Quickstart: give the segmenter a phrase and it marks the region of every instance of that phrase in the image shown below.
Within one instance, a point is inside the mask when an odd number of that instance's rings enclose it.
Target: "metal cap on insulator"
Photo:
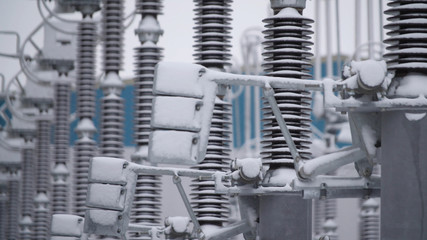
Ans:
[[[117,72],[108,72],[105,76],[104,80],[101,84],[101,87],[103,90],[108,92],[108,90],[112,88],[121,90],[124,86],[122,81],[120,77]],[[121,95],[119,94],[121,93],[117,92],[118,95]]]
[[[135,29],[135,34],[138,35],[140,41],[142,42],[151,41],[155,43],[157,43],[159,39],[160,36],[163,35],[163,31],[160,26],[157,19],[153,16],[151,15],[147,15],[141,20],[137,29]]]
[[[305,9],[306,5],[306,0],[270,0],[271,4],[271,8],[275,10],[279,10],[288,7],[290,7],[298,9]]]

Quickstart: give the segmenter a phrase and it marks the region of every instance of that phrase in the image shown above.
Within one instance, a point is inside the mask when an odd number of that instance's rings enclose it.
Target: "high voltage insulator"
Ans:
[[[196,14],[195,23],[196,35],[195,33],[196,44],[194,45],[196,53],[194,54],[196,62],[206,67],[211,67],[223,69],[225,65],[230,65],[229,61],[231,56],[230,51],[231,46],[230,43],[231,36],[230,32],[231,28],[231,22],[232,18],[230,17],[232,0],[220,0],[216,1],[200,0],[195,0],[196,6],[195,10]]]
[[[104,97],[102,98],[101,111],[100,151],[100,155],[119,158],[123,156],[123,110],[124,100],[120,97],[123,84],[119,76],[119,72],[121,69],[122,61],[123,31],[124,33],[123,20],[123,16],[124,2],[120,0],[105,0],[102,9],[103,17],[103,35],[104,45],[103,66],[105,73],[105,79],[100,85],[104,92]]]
[[[313,224],[313,228],[314,232],[313,234],[315,238],[320,238],[323,231],[322,227],[324,222],[325,210],[325,201],[322,199],[316,199],[314,202],[313,207],[314,211],[313,212],[313,220],[314,220]]]
[[[374,199],[373,200],[372,198],[367,200],[362,203],[362,209],[360,215],[361,220],[360,233],[360,239],[365,240],[378,240],[380,237],[380,216],[378,210],[379,206],[378,202]]]
[[[34,231],[36,240],[48,239],[50,234],[49,230],[50,228],[50,218],[51,212],[50,199],[49,199],[51,187],[50,170],[50,135],[51,121],[47,117],[42,114],[38,120],[36,120],[37,131],[36,136],[36,158],[37,162],[36,181],[36,186],[37,194],[34,201],[35,205],[34,223]]]
[[[222,171],[227,171],[229,168],[230,154],[230,149],[229,145],[231,132],[230,127],[231,116],[230,112],[231,108],[231,104],[218,99],[217,99],[215,104],[211,126],[208,145],[205,159],[198,165],[194,168],[201,170]],[[192,189],[192,205],[197,218],[201,225],[206,225],[210,224],[218,226],[221,226],[228,221],[229,209],[229,200],[227,195],[215,193],[215,184],[213,180],[194,180],[191,185]]]
[[[70,91],[70,83],[58,83],[54,86],[55,90],[55,106],[54,110],[55,118],[55,142],[54,155],[55,165],[52,172],[53,180],[52,205],[52,210],[54,214],[59,213],[67,213],[69,206],[69,192],[67,179],[69,174],[67,166],[69,158],[69,132],[70,128],[69,125]]]
[[[121,70],[123,54],[123,35],[124,29],[123,25],[124,3],[122,0],[104,0],[102,9],[103,21],[103,32],[102,34],[104,43],[104,47],[103,52],[104,52],[103,59],[104,59],[103,66],[105,72],[111,72],[109,71],[118,72]]]
[[[22,179],[21,202],[21,209],[20,230],[20,239],[25,240],[31,240],[33,236],[33,222],[34,210],[33,206],[35,193],[34,191],[35,187],[34,162],[34,146],[30,145],[27,142],[22,149]]]
[[[19,239],[19,228],[18,230],[19,214],[18,216],[20,206],[19,201],[19,194],[20,184],[17,169],[10,169],[10,177],[8,185],[8,195],[9,195],[7,207],[7,220],[6,239],[16,240]]]
[[[77,112],[77,117],[80,119],[86,118],[91,120],[95,115],[95,93],[94,89],[95,81],[95,71],[96,37],[96,24],[90,20],[84,19],[79,25],[77,64]]]
[[[107,92],[108,95],[102,98],[101,107],[102,116],[101,117],[101,131],[100,135],[101,139],[100,146],[100,152],[103,156],[114,157],[118,158],[123,156],[123,117],[124,113],[123,108],[123,99],[116,94]]]
[[[148,14],[154,15],[158,15],[162,14],[162,9],[163,7],[162,0],[136,0],[136,4],[135,9],[136,7],[136,13],[144,15],[150,15]]]
[[[135,112],[134,110],[136,152],[132,156],[132,160],[138,163],[142,163],[147,160],[149,137],[151,130],[150,124],[152,111],[153,85],[155,66],[162,57],[162,49],[156,45],[160,36],[163,32],[157,20],[157,15],[162,14],[163,5],[161,0],[136,0],[136,12],[141,14],[141,20],[138,27],[135,31],[139,38],[141,46],[135,48],[135,80],[134,84],[135,88]],[[157,176],[138,175],[131,216],[131,223],[142,223],[148,225],[159,225],[161,222],[161,178]],[[137,233],[131,233],[131,239],[151,239],[150,235]]]
[[[229,61],[231,44],[230,46],[231,15],[230,17],[232,0],[220,0],[216,1],[206,0],[194,0],[196,5],[195,10],[196,15],[195,20],[195,36],[196,42],[194,46],[195,52],[195,62],[209,68],[214,68],[223,71],[225,66],[230,65]],[[226,171],[229,167],[230,158],[231,112],[231,104],[219,99],[224,97],[226,91],[220,90],[215,103],[208,143],[205,159],[199,164],[192,168],[201,170]],[[194,180],[191,185],[193,196],[191,202],[195,213],[201,225],[212,225],[220,227],[228,221],[229,209],[229,198],[224,194],[215,193],[215,181]]]
[[[76,131],[80,139],[75,142],[74,171],[74,203],[73,212],[78,215],[84,216],[86,208],[85,206],[88,178],[89,164],[89,160],[96,155],[96,143],[93,139],[93,135],[96,130],[92,120],[95,114],[95,91],[94,87],[95,81],[95,62],[96,40],[96,23],[85,17],[78,27],[78,39],[77,70],[77,114],[79,121]]]
[[[156,46],[154,42],[148,41],[135,49],[135,73],[136,77],[135,86],[135,141],[138,146],[148,146],[150,130],[151,112],[153,95],[152,92],[155,66],[160,60],[162,56],[160,47]]]
[[[294,78],[307,79],[311,77],[308,69],[311,65],[309,57],[313,56],[309,51],[312,44],[309,36],[312,32],[309,25],[313,20],[303,17],[295,8],[284,8],[271,17],[264,20],[267,30],[264,31],[265,35],[265,62],[264,66],[268,76],[283,77],[290,77]],[[310,137],[310,114],[311,96],[308,91],[288,91],[280,89],[275,89],[275,97],[284,118],[301,157],[306,160],[311,157],[309,146],[311,142]],[[263,163],[271,168],[284,167],[293,167],[293,160],[284,138],[270,108],[265,107],[263,116],[264,128],[264,135],[262,153]],[[269,105],[266,101],[264,105]]]
[[[427,6],[426,1],[420,0],[411,1],[399,0],[394,0],[387,3],[391,8],[385,11],[385,13],[392,16],[387,19],[392,22],[384,26],[385,28],[391,30],[387,33],[389,36],[384,42],[390,45],[386,48],[391,51],[383,56],[388,59],[387,61],[389,70],[396,70],[396,76],[400,76],[410,71],[414,72],[427,72],[427,58],[426,37],[425,30],[426,26],[425,19],[425,13],[427,10]]]
[[[8,195],[7,186],[5,182],[1,182],[0,185],[0,238],[2,239],[6,239],[7,217],[7,209]]]

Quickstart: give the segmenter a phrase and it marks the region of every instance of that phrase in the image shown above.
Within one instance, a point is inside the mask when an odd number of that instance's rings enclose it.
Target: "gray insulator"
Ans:
[[[226,171],[229,169],[230,157],[230,145],[229,147],[231,131],[230,129],[231,123],[231,104],[218,99],[217,99],[215,104],[210,132],[206,155],[202,163],[194,167],[194,169],[216,171]],[[195,213],[201,225],[211,225],[222,226],[224,222],[228,222],[229,208],[229,200],[227,195],[215,193],[215,185],[214,181],[208,180],[194,180],[191,185],[192,191],[192,197],[191,202]]]
[[[376,199],[369,199],[365,201],[364,201],[362,205],[362,210],[360,214],[361,221],[360,224],[360,239],[363,240],[376,240],[380,239],[380,217],[378,209],[379,205]]]
[[[20,231],[20,240],[28,240],[32,239],[33,235],[33,226],[34,206],[35,188],[35,184],[34,153],[34,149],[31,147],[22,149],[22,173],[21,196],[21,208]]]
[[[6,239],[11,240],[18,240],[19,238],[19,207],[20,209],[19,202],[19,180],[16,175],[12,177],[14,178],[10,180],[8,184],[8,191],[9,195],[7,207],[7,220]],[[11,173],[14,175],[17,173]]]
[[[232,0],[195,0],[196,8],[195,7],[196,16],[195,20],[196,24],[195,28],[196,32],[195,37],[196,41],[195,48],[195,57],[196,63],[208,67],[223,69],[225,65],[230,65],[229,61],[231,56],[230,51],[231,46],[230,43],[231,36],[230,32],[231,28],[231,23],[232,18],[230,17]]]
[[[136,13],[138,13],[144,15],[158,15],[162,14],[162,10],[163,6],[162,4],[163,0],[136,0],[135,3]]]
[[[148,148],[149,138],[151,130],[150,124],[152,111],[152,103],[153,95],[152,91],[154,78],[155,66],[162,58],[162,48],[156,45],[157,37],[152,38],[140,38],[141,42],[144,39],[140,46],[135,48],[135,71],[134,95],[135,99],[134,119],[135,133],[134,137],[138,151],[142,149]],[[131,223],[141,223],[147,225],[159,225],[162,223],[161,214],[161,178],[157,176],[139,175],[136,183],[136,187],[131,215]],[[136,0],[136,12],[142,15],[142,19],[150,15],[150,17],[156,19],[158,14],[162,14],[162,0]],[[143,234],[136,232],[130,233],[130,239],[153,239],[147,234]],[[143,25],[135,31],[139,34],[148,34],[152,29],[145,29],[145,25]],[[141,163],[146,153],[135,153],[134,161]]]
[[[123,154],[123,117],[124,113],[123,108],[124,102],[122,98],[118,96],[111,92],[110,94],[102,98],[101,109],[101,121],[100,144],[100,154],[103,156],[121,158]]]
[[[91,158],[95,156],[96,152],[96,142],[91,138],[95,130],[92,122],[95,112],[95,91],[94,87],[95,81],[95,63],[96,41],[96,23],[88,19],[83,19],[78,28],[78,47],[77,70],[77,115],[79,119],[79,123],[76,129],[79,135],[79,139],[75,142],[74,151],[74,180],[73,184],[74,190],[73,213],[80,216],[84,216],[86,208],[85,204],[88,180],[89,163]]]
[[[37,163],[36,170],[36,185],[37,193],[43,192],[44,193],[48,193],[51,189],[51,177],[50,170],[51,166],[50,159],[50,140],[51,120],[41,119],[36,121],[37,127],[36,150],[36,159]]]
[[[104,0],[102,11],[103,15],[103,32],[104,44],[103,48],[104,52],[104,63],[105,79],[101,86],[104,90],[104,97],[102,98],[101,111],[100,151],[101,155],[110,157],[123,158],[123,128],[124,102],[120,95],[122,84],[121,80],[118,74],[121,69],[122,63],[122,58],[123,34],[124,30],[123,23],[123,17],[124,1],[118,0]]]
[[[0,185],[0,239],[6,239],[6,230],[7,228],[6,223],[8,222],[7,220],[7,216],[8,216],[7,212],[8,206],[7,208],[8,198],[8,194],[7,187],[3,185]]]
[[[105,72],[113,71],[116,72],[120,71],[122,66],[123,50],[123,36],[124,28],[123,24],[124,6],[124,1],[120,0],[103,0],[102,14],[103,14],[103,35],[104,46],[103,50],[104,54],[103,57],[104,61],[103,63]]]
[[[95,156],[96,150],[96,142],[86,136],[84,136],[76,141],[74,146],[75,150],[74,163],[74,204],[73,211],[75,215],[84,216],[86,208],[86,205],[85,207],[87,188],[88,180],[89,162],[91,158]]]
[[[95,65],[96,43],[96,24],[90,20],[85,19],[79,24],[78,31],[78,43],[77,66],[77,114],[78,119],[86,118],[91,119],[95,116],[95,93],[94,89],[95,79]]]
[[[34,239],[37,240],[43,240],[50,239],[49,234],[50,236],[50,224],[51,214],[49,210],[49,201],[46,194],[44,193],[38,193],[35,199],[34,223]]]
[[[387,19],[392,22],[384,26],[385,28],[391,30],[386,34],[390,36],[384,42],[389,45],[387,48],[390,52],[384,55],[387,60],[389,70],[395,70],[397,76],[410,72],[420,72],[427,73],[427,34],[426,30],[427,24],[425,20],[427,16],[427,2],[424,0],[393,0],[388,3],[390,7],[385,13],[392,16]]]
[[[51,121],[44,119],[40,119],[36,121],[37,127],[36,152],[37,167],[36,168],[36,185],[37,195],[35,199],[36,203],[34,218],[34,235],[36,240],[40,239],[48,239],[50,226],[51,208],[49,199],[48,194],[50,194],[51,186],[51,176],[50,149],[50,137]],[[46,198],[43,198],[43,207],[38,207],[39,203],[41,194]]]
[[[230,64],[230,41],[231,37],[230,33],[231,27],[231,6],[232,0],[195,0],[195,36],[196,42],[194,46],[196,52],[194,55],[196,63],[200,64],[206,67],[223,70],[225,66]],[[215,103],[206,155],[204,160],[193,169],[219,171],[225,171],[229,169],[230,158],[231,112],[231,104],[223,101],[217,98]],[[192,191],[192,197],[191,202],[195,213],[201,225],[214,225],[220,227],[227,221],[230,213],[228,195],[215,193],[215,183],[211,181],[194,180],[191,185]]]
[[[69,212],[69,197],[68,181],[67,183],[68,172],[67,165],[69,161],[69,134],[70,128],[69,124],[70,100],[70,85],[67,83],[59,83],[55,85],[55,127],[54,158],[56,165],[52,173],[54,181],[53,183],[52,202],[52,210],[54,214],[65,213]]]
[[[309,24],[313,22],[312,20],[304,17],[293,8],[285,8],[275,15],[264,20],[267,30],[264,31],[265,37],[265,64],[263,65],[268,76],[277,77],[287,77],[303,79],[311,78],[308,68],[311,66],[310,59],[312,55],[309,51],[312,43],[309,39],[312,32]],[[310,136],[311,131],[310,128],[311,96],[308,91],[290,91],[282,89],[274,89],[276,100],[284,118],[301,157],[305,160],[312,158],[308,147],[311,143]],[[272,169],[279,167],[289,167],[293,168],[293,159],[278,125],[266,100],[265,99],[264,106],[263,123],[264,127],[263,131],[264,135],[262,142],[262,149],[261,153],[264,164]]]
[[[155,176],[139,175],[137,181],[132,209],[131,222],[136,223],[147,225],[158,225],[162,222],[161,215],[161,179],[159,176]],[[145,234],[133,233],[129,239],[146,239],[148,240],[152,238]]]
[[[139,47],[135,48],[135,75],[136,79],[134,84],[135,88],[135,117],[135,142],[137,146],[148,146],[149,137],[151,130],[150,123],[151,119],[153,94],[152,92],[154,76],[155,66],[160,60],[162,56],[161,52],[162,48],[158,47],[153,42],[147,41]]]

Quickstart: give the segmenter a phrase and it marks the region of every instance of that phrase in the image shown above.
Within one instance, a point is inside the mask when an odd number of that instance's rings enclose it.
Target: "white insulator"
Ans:
[[[162,2],[163,0],[136,0],[135,3],[136,13],[138,13],[144,15],[158,15],[162,14],[162,9],[163,7]]]
[[[314,221],[313,225],[314,229],[314,236],[320,236],[320,235],[323,231],[323,225],[325,217],[325,201],[321,199],[317,199],[313,201],[314,203],[314,215],[313,213]]]
[[[378,209],[379,208],[379,204],[376,200],[371,198],[367,200],[362,203],[362,209],[360,215],[361,220],[360,223],[360,239],[363,240],[376,240],[380,239],[380,217]]]
[[[92,119],[95,115],[95,93],[94,89],[95,79],[95,65],[96,43],[96,23],[85,18],[79,25],[78,30],[78,43],[77,66],[77,116],[79,119],[86,118]]]
[[[118,158],[122,157],[123,151],[123,117],[124,113],[123,108],[124,103],[122,98],[111,92],[110,94],[102,98],[101,109],[101,117],[100,150],[100,154],[103,156],[114,157]]]
[[[329,240],[338,240],[338,236],[336,232],[337,229],[337,225],[335,221],[331,219],[327,219],[323,225],[323,227],[324,235],[329,237]]]
[[[223,69],[225,65],[230,65],[229,61],[231,56],[230,51],[231,46],[230,43],[231,36],[230,32],[231,28],[231,23],[232,18],[230,17],[232,0],[219,0],[215,1],[209,0],[194,0],[196,4],[195,12],[196,12],[195,25],[196,35],[195,33],[196,44],[194,45],[196,54],[194,54],[196,62],[206,67],[210,67]]]
[[[266,39],[264,43],[266,51],[263,55],[265,56],[265,64],[263,65],[268,76],[277,77],[288,77],[304,79],[310,78],[309,69],[311,65],[310,58],[312,55],[309,51],[312,44],[309,36],[312,32],[309,24],[313,22],[312,20],[304,17],[294,8],[284,8],[271,17],[264,20],[267,29],[264,31]],[[310,136],[311,131],[310,128],[311,96],[309,92],[305,91],[289,91],[281,89],[274,89],[276,100],[289,129],[289,130],[301,157],[306,160],[311,158],[309,147],[311,143]],[[293,160],[284,138],[270,108],[267,101],[265,99],[264,108],[263,121],[264,127],[263,131],[264,135],[262,142],[262,155],[263,163],[272,169],[280,167],[293,167]]]
[[[8,197],[7,212],[7,220],[6,239],[14,240],[18,240],[19,238],[19,210],[20,206],[19,201],[19,180],[16,175],[11,177],[14,179],[9,180],[8,185],[8,193],[9,199]],[[11,173],[14,175],[17,173]]]
[[[56,163],[52,173],[53,177],[52,210],[53,214],[65,213],[69,212],[69,199],[68,179],[69,171],[67,167],[69,160],[69,134],[70,128],[69,123],[70,101],[70,87],[69,83],[57,83],[55,86],[55,118],[54,122],[55,126],[55,132],[54,136],[55,140],[54,145],[54,159]]]
[[[231,131],[230,129],[231,123],[231,113],[230,115],[231,104],[218,99],[215,103],[207,150],[205,158],[201,163],[194,167],[194,169],[216,171],[225,171],[229,169],[230,159],[230,145],[229,147]],[[215,185],[214,181],[208,180],[194,180],[191,185],[192,191],[191,195],[193,196],[191,200],[192,206],[197,218],[201,225],[210,225],[221,226],[228,221],[229,209],[229,198],[224,194],[215,193]]]
[[[154,76],[155,66],[161,59],[162,56],[161,51],[162,49],[149,40],[139,47],[135,48],[135,74],[136,80],[134,84],[135,88],[135,117],[135,142],[137,146],[148,146],[149,137],[151,130],[150,123],[151,119],[153,94],[152,92]]]
[[[26,147],[22,149],[22,169],[21,200],[21,208],[20,231],[20,240],[29,240],[33,239],[33,224],[34,208],[35,186],[35,179],[34,148],[32,147]]]
[[[335,199],[327,199],[323,200],[325,201],[325,219],[334,219],[336,218],[337,204],[337,200]]]
[[[108,72],[111,71],[117,72],[121,70],[123,54],[123,36],[124,28],[123,24],[124,6],[124,1],[120,0],[104,0],[102,9],[103,19],[103,38],[104,44],[103,53],[104,51],[103,57],[104,61],[103,63],[104,67],[104,71]]]

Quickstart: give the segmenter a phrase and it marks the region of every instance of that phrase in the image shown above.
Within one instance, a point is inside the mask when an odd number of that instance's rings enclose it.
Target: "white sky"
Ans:
[[[164,14],[158,18],[165,33],[158,44],[164,48],[165,61],[193,62],[193,25],[193,0],[164,0]],[[36,0],[1,0],[0,5],[0,30],[13,30],[21,33],[21,42],[41,20],[37,10]],[[255,26],[263,27],[262,19],[267,16],[269,0],[234,0],[233,11],[232,53],[235,57],[240,58],[239,39],[245,29]],[[386,0],[340,0],[341,38],[341,46],[343,54],[349,55],[353,54],[355,42],[354,25],[354,9],[355,1],[361,1],[362,9],[366,9],[366,1],[373,1],[375,6],[374,10],[375,14],[375,40],[379,41],[379,18],[378,3]],[[124,47],[125,61],[122,77],[131,77],[133,73],[133,48],[139,45],[139,41],[134,34],[134,30],[140,19],[138,15],[133,24],[126,31]],[[317,2],[322,2],[320,23],[322,31],[321,52],[324,57],[326,53],[326,43],[324,31],[326,31],[324,7],[325,0],[308,0],[304,15],[314,19],[314,7]],[[0,70],[9,80],[19,69],[19,65],[16,60],[0,57]],[[0,35],[0,52],[12,53],[15,49],[13,36]],[[362,23],[363,27],[362,42],[367,42],[367,37],[366,31],[367,25],[366,21],[367,15],[366,10],[362,14]],[[134,0],[127,0],[125,12],[129,13],[134,8]],[[332,23],[335,23],[335,1],[331,0]],[[336,53],[336,40],[334,35],[332,39],[334,53]],[[101,65],[101,51],[98,51],[98,65]],[[36,39],[41,43],[41,33]],[[336,26],[332,26],[334,34]]]

